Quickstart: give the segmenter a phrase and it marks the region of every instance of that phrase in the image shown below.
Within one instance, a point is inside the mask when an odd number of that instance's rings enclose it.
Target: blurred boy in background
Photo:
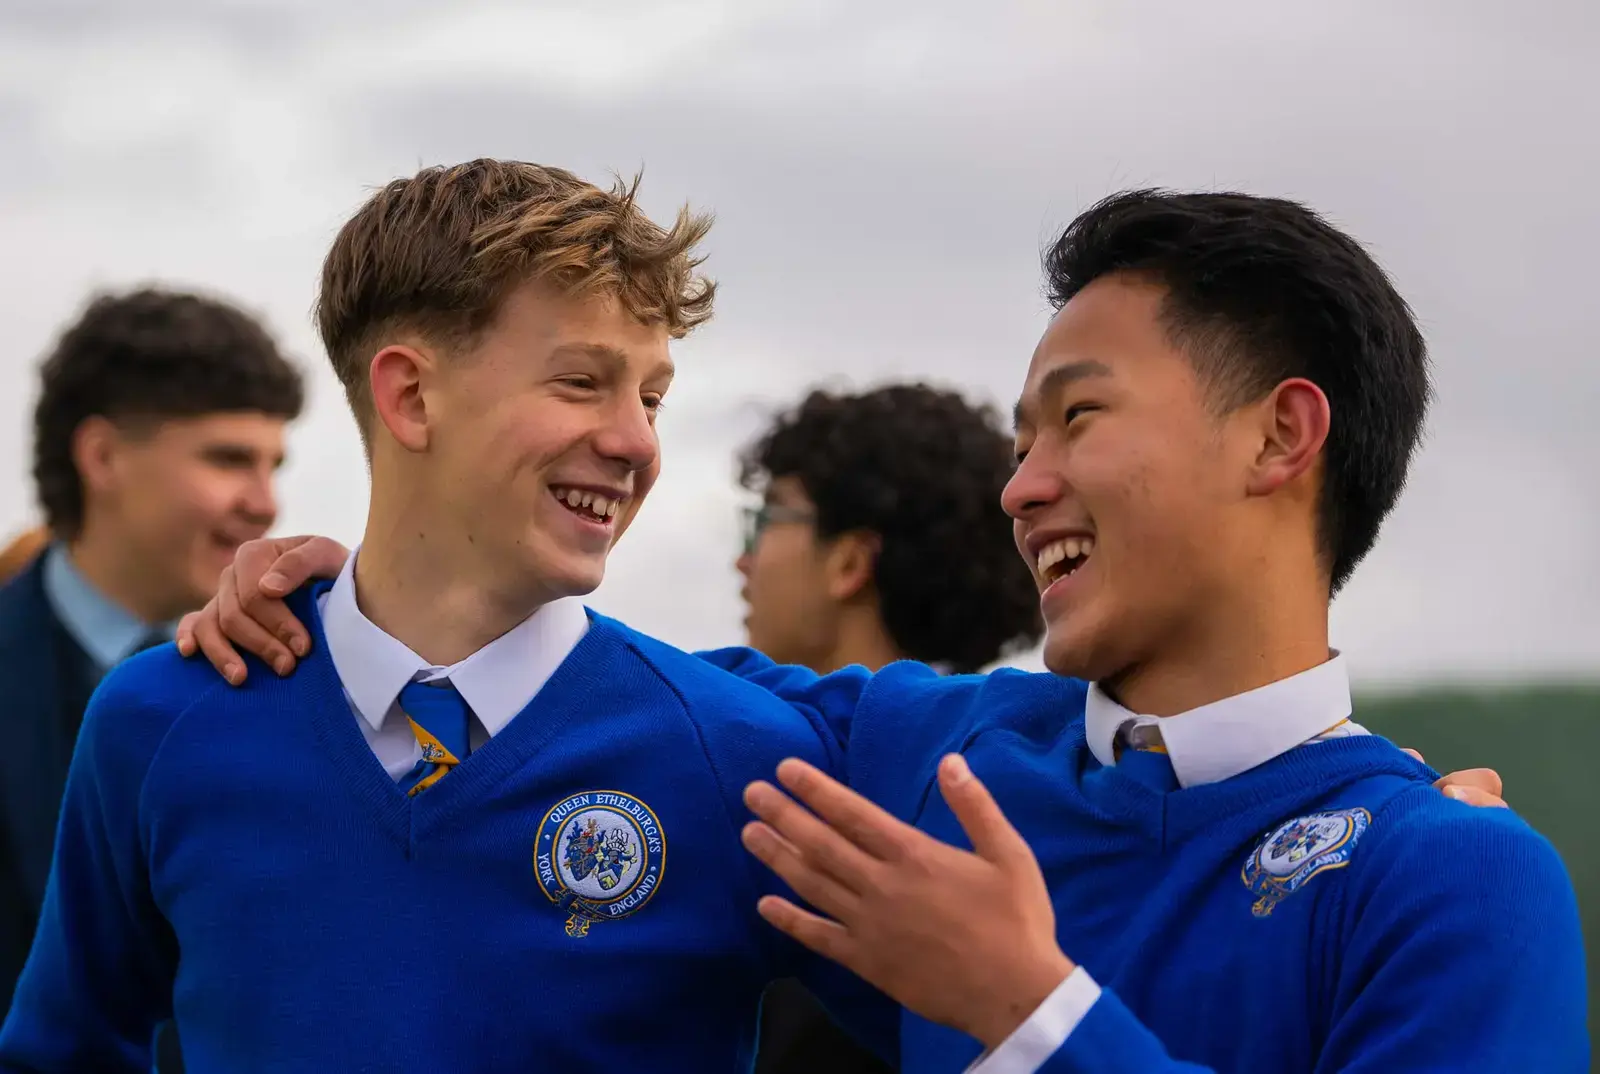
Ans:
[[[0,671],[8,685],[8,702],[0,711],[0,933],[0,1016],[7,1008],[28,952],[50,868],[59,806],[78,729],[90,695],[109,669],[132,653],[170,639],[177,617],[205,603],[240,543],[265,534],[276,518],[275,474],[283,459],[285,427],[303,407],[302,381],[262,324],[229,303],[197,295],[146,289],[95,299],[43,363],[35,420],[33,476],[47,525],[12,544],[13,565],[0,592]],[[169,1035],[163,1042],[161,1070],[179,1069]]]
[[[919,384],[900,384],[852,395],[813,391],[795,410],[779,417],[741,459],[741,484],[764,498],[746,514],[745,548],[736,565],[744,578],[747,643],[781,663],[805,665],[821,675],[855,663],[875,671],[896,660],[914,659],[955,672],[974,672],[1036,642],[1042,633],[1036,588],[1027,566],[1016,554],[1008,518],[994,508],[1013,469],[1011,440],[991,410],[970,404],[958,394]],[[793,978],[771,985],[763,1006],[757,1074],[877,1072],[889,1069],[832,1022],[815,999]]]

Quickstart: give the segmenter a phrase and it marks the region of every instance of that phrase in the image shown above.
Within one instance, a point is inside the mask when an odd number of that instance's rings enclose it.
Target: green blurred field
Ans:
[[[1507,800],[1529,823],[1553,842],[1563,856],[1578,893],[1588,955],[1590,1027],[1597,1025],[1597,987],[1600,983],[1600,807],[1600,684],[1493,689],[1425,690],[1403,695],[1361,697],[1356,704],[1357,721],[1397,743],[1419,750],[1437,771],[1487,766],[1499,770],[1505,781]]]

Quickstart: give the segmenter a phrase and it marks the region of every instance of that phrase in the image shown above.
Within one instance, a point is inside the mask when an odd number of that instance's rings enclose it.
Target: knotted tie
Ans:
[[[470,709],[455,687],[446,680],[430,683],[410,682],[399,694],[400,706],[408,717],[414,734],[422,750],[422,758],[400,783],[408,795],[415,795],[433,785],[470,753],[469,734]]]
[[[1158,728],[1129,722],[1119,732],[1116,740],[1117,770],[1159,793],[1166,793],[1179,789],[1178,781]]]

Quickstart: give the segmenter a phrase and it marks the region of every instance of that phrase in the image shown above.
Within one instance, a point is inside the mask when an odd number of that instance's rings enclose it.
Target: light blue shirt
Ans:
[[[74,565],[65,547],[57,542],[47,550],[43,568],[43,588],[52,609],[67,631],[95,663],[102,674],[133,653],[151,633],[157,631],[171,639],[176,624],[147,624],[100,592]]]

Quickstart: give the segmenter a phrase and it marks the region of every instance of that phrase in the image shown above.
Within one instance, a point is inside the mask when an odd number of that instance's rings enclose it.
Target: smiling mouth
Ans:
[[[1052,542],[1041,549],[1037,558],[1037,569],[1046,586],[1071,575],[1081,568],[1087,561],[1094,549],[1094,537],[1069,537]]]
[[[607,525],[612,523],[623,500],[586,490],[560,486],[551,486],[551,493],[562,506],[579,517],[594,524]]]

